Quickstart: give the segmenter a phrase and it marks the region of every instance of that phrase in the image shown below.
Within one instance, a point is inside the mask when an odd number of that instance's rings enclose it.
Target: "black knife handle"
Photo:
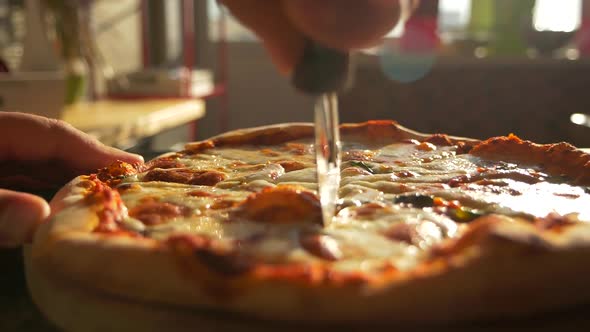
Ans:
[[[342,51],[322,46],[315,42],[308,39],[301,59],[295,68],[292,78],[293,85],[299,90],[305,93],[313,95],[317,95],[330,92],[336,92],[344,90],[351,84],[351,61],[349,53]]]

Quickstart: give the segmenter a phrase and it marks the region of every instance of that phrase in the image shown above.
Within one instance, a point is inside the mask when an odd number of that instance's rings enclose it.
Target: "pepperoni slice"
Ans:
[[[143,181],[158,181],[178,183],[185,184],[200,185],[213,186],[226,179],[226,174],[213,170],[203,171],[193,170],[184,168],[186,169],[154,169],[145,174]]]
[[[424,141],[430,143],[440,146],[451,146],[454,144],[453,143],[447,135],[443,134],[434,134],[429,137]]]
[[[409,244],[414,244],[420,241],[421,239],[416,231],[414,227],[402,222],[393,225],[387,230],[383,233],[386,237],[392,240],[402,242]]]
[[[311,192],[288,186],[280,186],[278,187],[266,188],[259,192],[250,195],[240,206],[236,212],[237,216],[248,219],[253,221],[275,223],[291,223],[304,222],[321,223],[321,208],[319,200],[317,196]]]
[[[185,152],[190,155],[191,154],[196,154],[215,147],[215,145],[213,141],[209,140],[207,141],[195,142],[187,144],[185,147]]]
[[[266,148],[259,151],[263,154],[263,155],[271,157],[275,157],[280,155],[281,154],[276,151],[274,151],[271,149]]]
[[[283,149],[295,155],[304,155],[308,153],[309,151],[309,146],[301,143],[286,143]]]
[[[340,249],[336,240],[331,237],[326,235],[318,234],[302,233],[299,238],[300,245],[310,253],[315,256],[325,260],[334,261],[338,260],[342,257],[342,253]]]
[[[282,161],[278,163],[284,168],[285,172],[289,172],[297,170],[300,170],[305,168],[305,165],[302,163],[297,161],[289,160],[285,160],[287,161]]]
[[[146,164],[148,170],[149,169],[153,169],[158,168],[162,169],[179,168],[185,167],[185,165],[179,161],[176,157],[172,156],[168,157],[164,157],[155,159],[150,161]]]
[[[187,193],[188,196],[197,197],[212,197],[217,196],[212,193],[203,191],[201,190],[195,190]]]
[[[129,211],[130,216],[141,221],[147,225],[156,225],[165,223],[177,217],[190,215],[191,211],[188,207],[166,202],[161,202],[155,199],[149,199],[144,201]]]
[[[373,217],[377,212],[384,209],[384,206],[378,203],[367,203],[357,208],[354,212],[355,216],[360,219],[369,219]]]
[[[240,276],[250,271],[254,266],[252,260],[245,257],[234,252],[223,254],[217,253],[211,250],[199,249],[194,251],[195,257],[203,264],[212,270],[222,275],[231,277],[234,276]]]
[[[166,242],[173,250],[189,257],[193,257],[199,262],[211,271],[216,273],[225,277],[239,277],[251,271],[255,266],[254,262],[248,257],[239,253],[231,248],[225,248],[217,246],[215,241],[207,237],[198,235],[191,235],[184,234],[180,235],[174,235],[168,238]]]

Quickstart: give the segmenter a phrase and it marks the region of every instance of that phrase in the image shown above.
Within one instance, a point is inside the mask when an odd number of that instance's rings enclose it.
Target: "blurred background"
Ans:
[[[287,79],[276,72],[256,37],[241,25],[213,0],[79,0],[0,0],[0,110],[31,112],[64,119],[108,144],[128,149],[168,150],[180,142],[203,138],[233,129],[281,122],[312,121],[312,101],[294,91]],[[480,138],[514,133],[524,138],[542,142],[568,141],[580,147],[590,147],[590,123],[585,114],[590,112],[590,0],[427,0],[422,2],[411,17],[405,17],[378,46],[358,54],[354,87],[342,95],[340,116],[343,123],[374,119],[393,119],[408,127],[425,132],[440,132]]]

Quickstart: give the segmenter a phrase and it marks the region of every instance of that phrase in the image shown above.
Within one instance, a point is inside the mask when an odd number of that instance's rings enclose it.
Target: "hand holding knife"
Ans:
[[[324,227],[328,226],[334,217],[340,181],[340,142],[338,113],[337,92],[344,89],[350,82],[350,57],[348,53],[324,47],[308,39],[301,61],[295,68],[293,79],[294,86],[301,91],[317,98],[314,111],[315,123],[315,149],[317,169],[318,189],[322,210],[322,218]]]

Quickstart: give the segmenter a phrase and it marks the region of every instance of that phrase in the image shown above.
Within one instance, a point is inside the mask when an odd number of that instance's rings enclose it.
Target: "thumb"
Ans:
[[[0,247],[16,247],[21,245],[30,241],[35,230],[38,225],[49,216],[50,210],[48,203],[40,197],[30,194],[0,189]]]

